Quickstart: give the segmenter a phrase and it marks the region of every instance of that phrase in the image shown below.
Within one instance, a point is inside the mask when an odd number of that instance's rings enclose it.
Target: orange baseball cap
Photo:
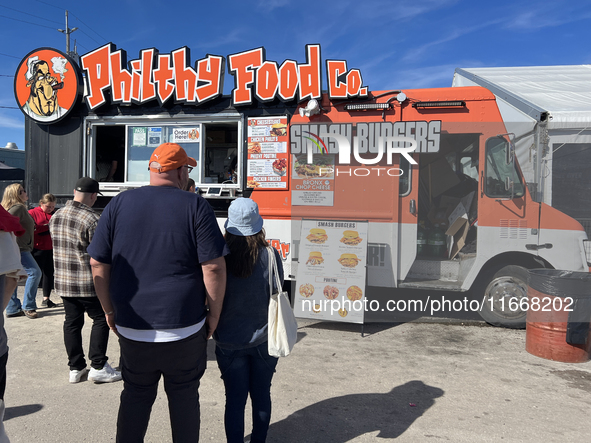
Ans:
[[[149,164],[149,170],[153,172],[164,172],[176,169],[187,165],[193,167],[197,166],[197,161],[193,158],[188,156],[186,152],[182,147],[175,143],[163,143],[155,149],[151,156]],[[153,162],[157,162],[161,166],[155,167],[151,166]]]

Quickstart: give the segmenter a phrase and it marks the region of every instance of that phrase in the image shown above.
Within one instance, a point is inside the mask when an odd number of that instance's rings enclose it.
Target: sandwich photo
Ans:
[[[315,265],[323,264],[324,260],[321,252],[313,251],[310,254],[306,264]]]
[[[362,240],[359,236],[358,232],[356,231],[351,230],[347,230],[343,232],[343,237],[340,241],[340,242],[345,244],[346,245],[351,245],[351,246],[359,244]]]
[[[318,244],[325,243],[328,238],[324,229],[316,228],[312,228],[314,229],[310,229],[310,233],[306,238],[309,242]]]
[[[334,176],[334,165],[332,156],[328,155],[315,155],[312,164],[307,164],[307,155],[300,155],[296,156],[295,155],[294,168],[295,173],[300,177],[315,178],[315,177],[328,178]]]
[[[352,268],[356,266],[361,260],[357,258],[358,257],[354,254],[342,254],[339,260],[338,260],[341,265],[345,267]]]
[[[277,123],[272,126],[270,133],[271,136],[286,136],[287,134],[287,124]]]

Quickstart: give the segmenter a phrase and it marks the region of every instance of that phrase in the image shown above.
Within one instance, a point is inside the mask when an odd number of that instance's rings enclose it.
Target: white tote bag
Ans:
[[[268,315],[268,354],[275,357],[284,357],[289,355],[295,344],[297,339],[297,322],[292,309],[286,292],[282,292],[282,286],[279,277],[274,251],[268,247],[269,277],[270,297]],[[275,282],[278,292],[273,294],[272,274],[275,276]]]

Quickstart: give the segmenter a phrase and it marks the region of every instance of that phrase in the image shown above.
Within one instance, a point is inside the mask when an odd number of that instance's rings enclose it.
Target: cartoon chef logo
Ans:
[[[64,54],[54,49],[42,48],[31,52],[20,63],[15,76],[15,95],[20,108],[27,116],[40,123],[47,124],[56,122],[63,119],[74,106],[81,92],[81,85],[78,67]]]

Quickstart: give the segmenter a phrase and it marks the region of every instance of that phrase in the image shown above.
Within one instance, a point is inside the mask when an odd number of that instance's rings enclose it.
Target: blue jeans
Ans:
[[[41,270],[30,252],[21,252],[21,263],[28,275],[25,287],[24,297],[22,306],[20,301],[17,297],[18,286],[14,291],[6,309],[6,314],[13,314],[17,313],[21,310],[37,310],[36,299],[36,294],[42,274]]]
[[[224,421],[227,443],[244,442],[244,415],[247,398],[249,394],[251,398],[253,427],[251,435],[251,443],[258,443],[265,442],[271,416],[271,397],[270,392],[271,382],[277,363],[278,359],[269,355],[267,349],[268,344],[265,342],[256,347],[237,350],[226,350],[216,346],[216,357],[225,386],[226,398]]]

